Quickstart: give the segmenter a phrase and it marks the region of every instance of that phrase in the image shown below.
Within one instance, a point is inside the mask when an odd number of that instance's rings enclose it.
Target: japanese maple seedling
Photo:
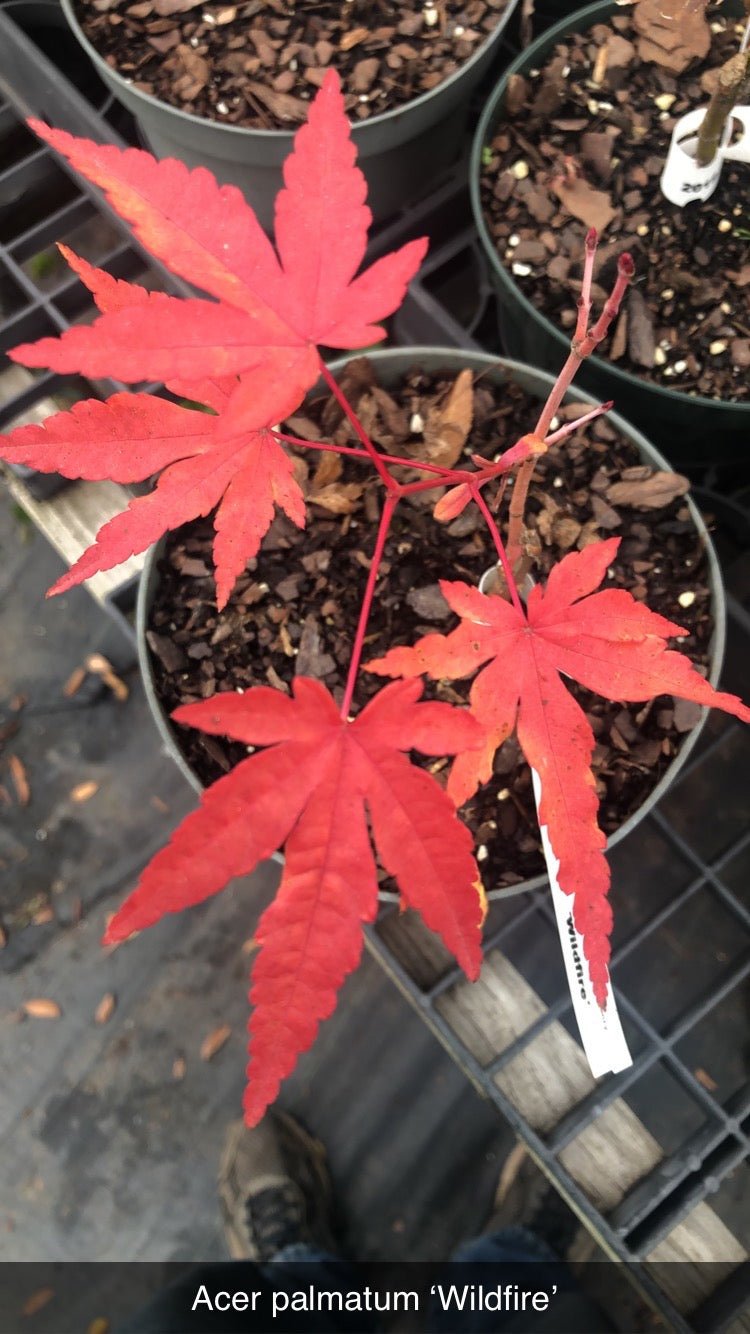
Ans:
[[[279,892],[257,927],[246,1120],[256,1123],[334,1005],[337,989],[361,957],[362,925],[376,916],[379,866],[395,879],[401,896],[442,938],[471,979],[480,971],[484,896],[470,836],[456,809],[490,775],[495,751],[513,731],[541,781],[540,816],[560,864],[559,885],[571,898],[597,998],[603,1004],[608,980],[609,880],[591,762],[594,739],[586,717],[561,680],[561,673],[615,700],[644,700],[664,692],[750,718],[737,697],[716,692],[665,639],[686,633],[621,590],[597,591],[618,547],[613,539],[565,557],[523,603],[517,585],[534,560],[523,528],[525,503],[537,458],[610,404],[561,429],[553,421],[578,367],[606,335],[634,270],[629,255],[621,256],[614,288],[597,322],[590,324],[596,234],[587,237],[579,315],[571,351],[535,427],[495,462],[451,468],[390,455],[375,447],[320,356],[319,346],[363,348],[384,334],[378,322],[397,309],[426,249],[416,240],[361,272],[370,218],[336,74],[330,71],[297,135],[276,206],[275,249],[237,189],[218,186],[207,171],[73,138],[34,122],[37,133],[101,188],[149,250],[213,299],[176,299],[117,279],[64,251],[101,312],[95,322],[14,351],[22,365],[134,382],[162,379],[172,396],[207,406],[209,413],[138,392],[80,403],[40,425],[21,427],[7,436],[5,458],[69,477],[134,483],[160,473],[155,488],[110,522],[51,592],[58,593],[152,544],[167,530],[214,511],[217,605],[223,607],[247,561],[258,553],[277,506],[298,526],[305,525],[305,502],[288,448],[333,450],[372,465],[382,482],[383,503],[342,698],[310,678],[296,677],[292,696],[268,687],[220,694],[176,710],[175,722],[242,741],[254,752],[206,791],[109,925],[105,940],[116,943],[171,913],[201,902],[283,846],[286,856]],[[368,670],[397,677],[352,717],[355,689],[391,518],[404,497],[439,487],[437,522],[476,504],[486,523],[503,573],[503,595],[489,596],[461,582],[445,581],[443,593],[460,622],[456,630],[389,651]],[[278,429],[322,376],[355,430],[358,446],[299,440]],[[437,678],[473,678],[469,708],[420,701],[422,673]],[[446,788],[408,757],[411,752],[454,759]],[[495,516],[511,472],[514,476],[506,547]],[[398,480],[405,465],[426,475],[418,481]]]

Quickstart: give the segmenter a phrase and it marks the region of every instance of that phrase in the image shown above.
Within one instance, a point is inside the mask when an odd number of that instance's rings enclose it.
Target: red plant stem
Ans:
[[[605,336],[618,311],[625,293],[634,273],[634,263],[629,253],[619,256],[616,280],[612,291],[596,324],[580,336],[582,305],[579,304],[579,318],[569,355],[541,412],[534,435],[546,440],[552,422],[583,360],[589,356]],[[516,565],[521,553],[521,537],[528,492],[537,459],[531,456],[521,467],[514,486],[509,509],[508,558],[512,566]],[[584,305],[591,299],[586,294],[587,273],[593,272],[593,259],[589,244],[590,232],[587,239],[584,279],[581,298]]]
[[[472,487],[472,497],[477,504],[484,517],[493,540],[506,581],[512,603],[516,610],[525,618],[525,614],[513,573],[499,530],[493,516],[479,490]]]
[[[343,720],[347,720],[350,713],[355,685],[363,648],[366,630],[386,541],[393,514],[401,495],[392,491],[385,497],[374,550],[362,603],[340,714]]]
[[[384,484],[390,493],[395,491],[398,485],[390,475],[382,458],[369,438],[335,379],[321,357],[320,364],[323,376],[335,398],[373,462]]]
[[[317,442],[291,436],[273,429],[272,433],[276,439],[296,446],[333,452],[352,457],[370,461],[372,456],[364,449],[339,445],[332,442]],[[452,483],[456,475],[455,470],[409,458],[379,452],[378,456],[386,465],[406,467],[431,473],[445,481],[438,481],[436,485]]]
[[[365,449],[343,446],[330,442],[316,442],[294,437],[274,430],[270,433],[279,441],[296,446],[337,453],[343,455],[364,460],[369,462],[371,457]]]
[[[594,408],[589,412],[574,420],[567,423],[558,430],[548,435],[545,442],[548,447],[555,445],[598,417],[610,411],[615,403],[611,400]]]

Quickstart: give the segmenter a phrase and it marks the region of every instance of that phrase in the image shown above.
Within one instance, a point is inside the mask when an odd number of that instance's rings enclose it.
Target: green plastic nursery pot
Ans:
[[[368,201],[376,221],[387,219],[411,200],[424,195],[437,175],[452,164],[460,151],[471,95],[497,55],[507,24],[520,0],[511,0],[493,33],[457,71],[432,90],[398,108],[352,126],[359,162],[368,182]],[[254,130],[197,117],[141,91],[105,62],[81,29],[71,0],[60,0],[71,29],[113,94],[134,115],[146,144],[158,158],[177,157],[190,167],[205,166],[224,184],[234,184],[242,190],[266,231],[272,230],[274,199],[282,184],[282,163],[291,150],[294,130]]]
[[[393,387],[404,372],[416,364],[427,371],[469,368],[498,387],[512,382],[541,401],[546,400],[554,378],[547,373],[513,361],[453,348],[412,347],[405,349],[375,351],[369,354],[385,387]],[[158,566],[166,538],[149,549],[140,581],[136,617],[139,663],[149,706],[167,753],[171,756],[190,785],[200,794],[203,785],[182,754],[172,725],[156,692],[150,652],[146,638],[150,610],[159,578]],[[697,508],[688,495],[687,501],[692,519],[706,549],[714,628],[710,653],[709,681],[715,686],[718,682],[725,650],[726,606],[719,564],[709,533]],[[697,742],[708,713],[704,709],[701,719],[687,736],[680,750],[648,798],[608,840],[608,848],[614,847],[645,818],[674,782]],[[615,412],[607,417],[611,425],[636,446],[644,462],[658,469],[670,470],[667,460],[644,436]],[[488,891],[490,900],[540,888],[546,884],[546,877],[541,875],[516,885]],[[598,400],[574,387],[566,396],[566,401],[595,405]],[[350,358],[341,358],[331,363],[330,368],[338,376]],[[383,898],[394,899],[394,895],[386,893]],[[322,380],[314,392],[324,387]]]
[[[571,336],[562,332],[526,298],[499,257],[485,220],[481,199],[482,148],[490,142],[499,124],[504,120],[508,84],[512,75],[525,75],[542,67],[556,45],[573,33],[582,32],[618,13],[619,5],[611,0],[602,0],[567,16],[540,36],[508,67],[487,103],[475,134],[470,165],[470,190],[474,217],[498,301],[498,320],[501,345],[510,356],[551,370],[560,367],[569,349]],[[612,400],[625,417],[661,444],[673,463],[685,467],[733,461],[746,452],[750,423],[750,403],[732,403],[668,389],[608,363],[604,357],[592,356],[583,365],[576,380],[600,400]],[[743,13],[741,0],[728,0],[722,12],[738,17]]]

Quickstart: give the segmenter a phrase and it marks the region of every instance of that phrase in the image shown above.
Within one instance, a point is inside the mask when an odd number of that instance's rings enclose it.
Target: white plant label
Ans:
[[[584,1051],[594,1077],[599,1078],[609,1073],[618,1073],[630,1067],[633,1063],[622,1028],[610,982],[608,979],[606,1005],[602,1010],[594,995],[583,950],[583,941],[573,922],[572,911],[572,898],[561,890],[557,877],[560,864],[551,846],[547,827],[540,822],[541,836],[568,983]],[[538,816],[541,793],[541,784],[537,772],[532,769],[533,786]]]
[[[712,162],[703,168],[695,159],[699,130],[706,113],[706,108],[691,111],[679,119],[674,127],[667,157],[660,183],[663,194],[673,204],[684,206],[693,201],[705,201],[713,194],[719,182],[724,163],[728,161],[750,162],[750,106],[735,107],[725,129],[724,140]],[[728,142],[732,138],[734,122],[740,122],[741,136],[733,143]]]

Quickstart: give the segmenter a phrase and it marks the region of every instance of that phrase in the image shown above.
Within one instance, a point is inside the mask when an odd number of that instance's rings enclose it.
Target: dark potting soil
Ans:
[[[557,45],[542,70],[513,78],[509,91],[508,120],[499,125],[484,153],[481,189],[484,214],[500,258],[525,296],[564,331],[575,323],[586,230],[595,225],[602,240],[595,273],[595,294],[600,303],[611,286],[619,253],[632,251],[637,277],[603,353],[616,365],[663,386],[728,401],[750,400],[750,217],[747,164],[726,164],[717,190],[708,201],[677,208],[662,195],[659,182],[675,121],[690,110],[707,105],[716,70],[738,50],[743,25],[719,16],[712,18],[710,54],[679,75],[641,57],[632,14],[623,13]]]
[[[295,675],[317,676],[341,698],[383,492],[368,466],[336,455],[304,451],[298,464],[311,512],[304,533],[279,515],[222,613],[215,610],[211,518],[197,520],[168,536],[148,632],[157,692],[166,711],[219,692],[269,683],[286,691]],[[612,580],[691,632],[678,646],[704,667],[713,624],[704,550],[685,503],[686,479],[643,466],[634,447],[601,418],[541,459],[531,488],[528,524],[539,538],[538,573],[543,576],[565,552],[612,535],[623,536]],[[366,661],[431,631],[449,632],[456,623],[437,585],[442,577],[476,583],[495,558],[479,515],[469,509],[446,528],[432,518],[433,491],[429,502],[399,506],[390,532],[367,637]],[[666,697],[647,704],[612,704],[569,682],[586,711],[598,741],[594,756],[604,829],[610,835],[645,799],[699,717],[698,708]],[[456,375],[411,370],[390,393],[376,383],[373,364],[359,358],[342,377],[344,391],[378,447],[410,459],[461,430],[446,404]],[[543,870],[529,771],[513,738],[495,756],[495,777],[463,811],[486,854],[481,867],[488,888],[516,883]],[[471,386],[472,428],[463,452],[492,458],[534,425],[540,404],[517,387],[496,388],[479,375]],[[212,783],[248,754],[241,744],[176,727],[177,743],[203,783]],[[288,423],[290,435],[355,443],[333,399],[321,398]],[[466,704],[470,682],[427,683],[425,696]],[[354,701],[360,708],[384,682],[362,672]],[[438,775],[447,770],[447,760],[423,760]],[[560,411],[560,419],[574,419],[583,409],[574,405]]]
[[[270,684],[287,691],[295,674],[319,677],[340,699],[374,540],[382,488],[370,469],[356,461],[307,450],[299,466],[311,508],[305,532],[278,516],[223,613],[216,612],[211,551],[213,534],[211,518],[197,520],[169,536],[150,617],[149,641],[157,691],[166,711],[224,690]],[[686,479],[641,465],[635,448],[601,418],[540,459],[530,497],[528,520],[541,545],[537,571],[543,577],[564,552],[615,534],[623,537],[611,581],[692,632],[679,646],[701,667],[707,663],[712,624],[704,551],[684,499]],[[470,508],[446,528],[433,520],[430,501],[419,505],[403,502],[395,512],[368,632],[365,661],[432,631],[449,632],[457,622],[438,590],[439,578],[477,582],[494,558],[480,515]],[[589,717],[597,742],[593,764],[601,797],[600,823],[610,834],[645,800],[700,715],[696,707],[664,697],[647,704],[610,703],[568,682]],[[479,843],[486,887],[514,884],[544,870],[529,772],[514,738],[497,753],[494,778],[462,812]],[[351,363],[341,383],[374,442],[390,452],[410,457],[446,432],[445,402],[456,375],[412,369],[390,393],[374,382],[372,364],[363,359]],[[473,383],[473,427],[465,450],[491,458],[534,425],[540,404],[516,386],[497,389],[480,376]],[[243,745],[176,727],[177,743],[204,784],[214,781],[248,754]],[[323,397],[292,419],[288,432],[311,439],[353,440],[335,402]],[[425,696],[465,705],[471,682],[427,683]],[[361,672],[354,700],[360,708],[384,683],[382,679]],[[448,760],[423,761],[434,774],[446,773]],[[583,410],[571,404],[560,415],[571,420]]]
[[[361,121],[393,109],[435,88],[471,58],[499,23],[510,0],[441,0],[423,5],[400,0],[250,0],[235,4],[178,0],[77,0],[76,13],[85,33],[110,66],[141,90],[196,116],[259,130],[292,130],[306,119],[309,103],[330,67],[336,68],[342,78],[347,115]]]

